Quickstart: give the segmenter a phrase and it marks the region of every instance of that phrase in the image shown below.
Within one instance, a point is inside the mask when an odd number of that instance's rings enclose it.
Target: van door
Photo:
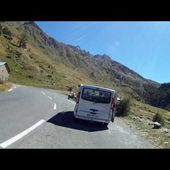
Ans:
[[[77,114],[81,116],[88,117],[92,119],[108,120],[110,115],[111,102],[112,92],[110,91],[105,90],[98,88],[94,88],[84,87],[81,92],[80,100],[78,109]]]

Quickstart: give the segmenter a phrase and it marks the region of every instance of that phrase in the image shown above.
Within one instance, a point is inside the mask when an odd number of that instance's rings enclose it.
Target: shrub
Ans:
[[[11,39],[12,38],[12,34],[10,30],[6,27],[5,26],[2,30],[3,34],[6,38]]]
[[[68,87],[68,91],[72,92],[71,91],[74,89],[72,87]]]
[[[116,115],[119,116],[127,116],[129,112],[130,108],[130,99],[124,99],[120,101],[117,105],[116,111],[117,109]]]
[[[51,75],[47,75],[47,77],[51,78],[53,76]]]
[[[156,113],[153,118],[153,121],[156,122],[160,123],[163,127],[165,123],[164,120],[164,119],[160,113]]]
[[[26,34],[22,33],[24,34],[21,34],[20,40],[19,43],[19,47],[26,48],[27,37]]]
[[[32,75],[28,75],[28,78],[32,79],[34,77]]]

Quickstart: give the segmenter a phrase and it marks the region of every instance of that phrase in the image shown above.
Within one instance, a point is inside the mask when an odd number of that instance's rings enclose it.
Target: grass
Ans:
[[[139,101],[131,100],[131,104],[130,111],[133,115],[149,119],[149,120],[153,120],[153,116],[154,117],[156,113],[160,114],[161,116],[164,120],[164,125],[166,128],[170,128],[170,112],[164,109],[159,108],[152,106],[151,105],[140,102]]]
[[[163,123],[165,128],[170,128],[170,112],[164,109],[162,109],[137,101],[133,99],[131,99],[130,110],[128,116],[124,117],[120,117],[125,121],[129,124],[129,126],[133,127],[138,130],[139,135],[143,136],[144,137],[148,140],[157,148],[170,148],[170,139],[165,133],[160,130],[162,129],[152,129],[152,126],[148,124],[149,123],[145,120],[148,119],[152,122],[155,118],[156,117],[156,121],[159,121],[161,116],[161,120],[162,118],[164,123]],[[138,118],[141,118],[140,119],[134,119],[134,117]],[[141,119],[142,117],[143,121],[141,121]],[[155,116],[155,115],[159,115],[159,116]]]
[[[156,113],[153,118],[153,121],[156,122],[160,123],[163,127],[164,126],[164,122],[165,124],[164,119],[160,113]]]

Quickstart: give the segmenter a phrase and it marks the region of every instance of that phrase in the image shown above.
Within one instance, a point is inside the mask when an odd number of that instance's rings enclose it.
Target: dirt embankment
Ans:
[[[0,91],[4,91],[10,89],[12,87],[12,83],[10,82],[3,82],[5,83],[0,83]]]

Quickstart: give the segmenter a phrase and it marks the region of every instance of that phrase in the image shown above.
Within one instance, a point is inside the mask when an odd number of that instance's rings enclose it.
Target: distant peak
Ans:
[[[111,58],[107,55],[106,54],[100,55],[98,54],[94,56],[96,58],[107,59],[111,60]]]
[[[108,55],[104,54],[101,56],[104,58],[111,59]]]
[[[34,25],[36,23],[33,21],[24,21],[23,24],[29,24]]]
[[[42,31],[40,27],[33,21],[26,21],[22,24],[25,25],[31,25],[36,28]]]

